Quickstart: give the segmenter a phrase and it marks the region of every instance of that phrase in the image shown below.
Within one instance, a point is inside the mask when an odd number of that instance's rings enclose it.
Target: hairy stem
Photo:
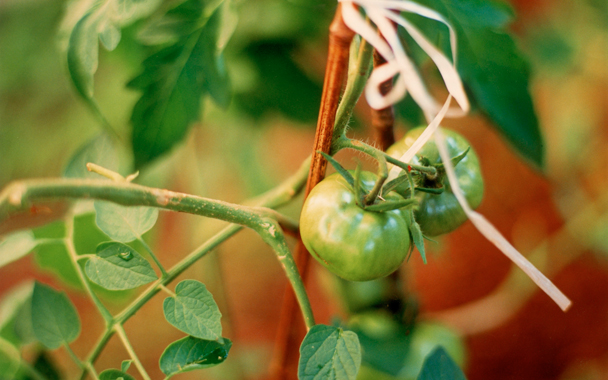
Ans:
[[[349,49],[354,33],[343,22],[341,8],[341,4],[339,4],[329,29],[329,48],[322,95],[314,144],[312,151],[312,161],[305,191],[305,197],[325,176],[327,162],[318,151],[330,153],[336,116],[341,90],[348,65]],[[284,295],[272,362],[270,363],[271,379],[284,379],[286,363],[289,357],[288,350],[292,347],[298,347],[300,342],[292,344],[290,340],[295,316],[295,294],[288,288]],[[302,277],[306,280],[310,256],[299,238],[295,250],[295,260]],[[296,339],[301,341],[301,336]]]
[[[113,324],[124,324],[131,317],[147,302],[162,289],[182,273],[193,264],[226,240],[241,230],[243,226],[235,224],[230,224],[221,231],[208,240],[167,271],[167,275],[153,283],[121,312],[114,317]],[[273,189],[262,195],[246,203],[254,204],[258,206],[271,207],[278,207],[288,202],[302,190],[308,173],[308,168],[310,164],[310,157],[303,162],[303,163],[295,174]],[[87,363],[92,363],[96,361],[105,346],[114,333],[114,325],[112,325],[103,333],[87,358]],[[86,377],[86,370],[81,374],[81,380]]]

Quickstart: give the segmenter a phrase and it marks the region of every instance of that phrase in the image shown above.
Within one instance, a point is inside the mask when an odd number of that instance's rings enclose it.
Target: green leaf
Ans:
[[[61,380],[62,377],[58,369],[52,359],[48,357],[46,351],[41,351],[36,358],[33,365],[34,369],[40,374],[47,380]],[[28,380],[31,378],[25,378]]]
[[[421,230],[420,226],[412,216],[410,227],[410,233],[415,246],[418,250],[421,255],[424,264],[427,264],[427,261],[425,252],[424,237]]]
[[[417,205],[418,201],[414,199],[405,199],[397,201],[384,201],[371,205],[367,205],[363,208],[367,211],[384,212],[397,209],[401,209],[407,207],[412,207]]]
[[[136,251],[130,247],[124,244],[116,242],[107,242],[100,244],[97,248],[97,255],[89,259],[86,263],[85,268],[85,272],[90,280],[106,289],[113,290],[120,290],[131,289],[152,282],[158,278],[151,265]]]
[[[11,379],[16,374],[20,367],[21,356],[19,351],[16,347],[11,344],[6,340],[0,337],[0,379]]]
[[[0,242],[0,268],[23,257],[30,253],[37,245],[34,235],[31,231],[27,230],[28,231],[18,231],[4,237]]]
[[[355,181],[353,177],[350,172],[343,167],[340,163],[331,156],[321,151],[317,151],[317,153],[321,154],[335,169],[346,181],[346,182],[354,188]]]
[[[103,179],[98,173],[89,172],[85,165],[90,162],[94,163],[108,169],[118,171],[118,153],[112,140],[107,134],[100,134],[81,147],[72,157],[64,170],[63,176],[69,178],[80,178]]]
[[[130,360],[123,360],[121,364],[121,370],[122,372],[126,372],[132,363],[134,361]]]
[[[139,238],[146,232],[152,228],[156,222],[158,215],[158,209],[149,207],[138,207],[134,206],[130,207],[123,206],[108,202],[97,201],[94,204],[96,212],[96,225],[113,240],[125,243]]]
[[[11,289],[3,295],[2,301],[0,303],[0,335],[14,345],[19,346],[31,342],[34,338],[31,323],[31,300],[34,282],[28,281]]]
[[[125,373],[125,372],[115,369],[109,369],[105,370],[99,374],[99,380],[135,380],[135,378],[130,375]]]
[[[507,23],[513,18],[513,12],[505,2],[477,0],[452,1],[448,0],[422,0],[421,2],[446,16],[456,29],[458,40],[458,70],[472,97],[474,102],[494,122],[497,129],[523,157],[541,169],[544,167],[544,143],[529,89],[530,81],[529,65],[513,39],[506,30]],[[445,28],[437,28],[437,22],[419,22],[413,19],[424,28],[424,32],[447,43]],[[444,38],[438,35],[444,33]]]
[[[54,274],[65,283],[76,288],[81,288],[82,286],[80,282],[79,276],[74,267],[69,253],[64,244],[41,244],[36,250],[34,256],[38,266]]]
[[[86,99],[92,99],[94,90],[94,75],[98,67],[99,44],[98,38],[108,51],[115,49],[121,38],[120,28],[133,22],[151,12],[158,6],[160,0],[81,0],[72,5],[66,18],[78,20],[70,33],[67,49],[67,55],[68,69],[73,82],[79,93]]]
[[[68,344],[77,338],[80,332],[80,323],[78,315],[73,305],[65,293],[57,291],[46,285],[36,281],[34,287],[32,298],[32,323],[35,335],[38,340],[50,349],[54,349],[64,344]]]
[[[319,101],[322,91],[321,83],[312,79],[294,60],[294,54],[298,49],[298,43],[287,40],[278,39],[267,41],[256,41],[245,48],[243,59],[253,74],[249,82],[254,82],[235,96],[235,101],[241,109],[256,119],[279,112],[289,118],[306,123],[312,123],[316,122],[319,109]]]
[[[440,345],[435,350],[430,353],[425,359],[423,366],[416,380],[466,380],[466,378],[462,371],[454,361],[450,357]]]
[[[144,72],[130,82],[129,86],[144,92],[134,107],[131,119],[133,124],[133,136],[132,141],[136,169],[140,168],[170,150],[185,137],[191,124],[199,118],[201,107],[201,97],[208,92],[219,105],[227,106],[229,99],[228,82],[219,48],[217,43],[223,7],[217,7],[211,16],[207,16],[204,2],[197,0],[189,0],[168,12],[166,17],[175,21],[175,25],[181,28],[175,33],[179,40],[174,44],[166,47],[144,60]]]
[[[165,317],[169,323],[184,332],[197,338],[209,340],[215,340],[221,337],[222,332],[221,319],[221,314],[217,305],[214,300],[212,295],[206,288],[204,284],[195,280],[184,280],[177,285],[175,290],[176,294],[174,297],[169,297],[164,300],[163,308]]]
[[[226,359],[230,350],[232,343],[228,338],[221,338],[216,341],[204,340],[188,336],[172,343],[167,347],[161,356],[159,364],[162,372],[168,376],[189,371],[211,367],[221,363]]]
[[[341,328],[323,325],[315,325],[309,331],[304,339],[300,348],[300,357],[298,373],[299,380],[318,379],[353,380],[356,378],[361,362],[361,352],[358,337],[353,331],[345,331]]]

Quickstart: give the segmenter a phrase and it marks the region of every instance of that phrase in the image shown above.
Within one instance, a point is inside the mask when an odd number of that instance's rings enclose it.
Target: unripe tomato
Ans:
[[[415,213],[415,217],[421,228],[422,232],[428,236],[436,236],[453,231],[467,220],[467,216],[452,192],[447,176],[441,179],[446,189],[440,194],[433,194],[421,192],[417,195],[420,203],[418,209]],[[484,186],[478,158],[472,147],[465,157],[456,165],[455,170],[458,182],[470,206],[474,209],[478,207],[482,199]],[[469,143],[461,134],[442,128],[450,157],[454,157],[460,154],[470,147]],[[418,127],[408,132],[403,139],[397,142],[387,150],[388,154],[396,158],[400,158],[422,133],[425,127]],[[426,143],[412,160],[413,164],[420,165],[421,156],[427,158],[431,164],[442,163],[435,142],[431,139]]]
[[[354,281],[366,281],[386,276],[396,270],[408,255],[410,244],[409,231],[405,212],[398,210],[380,212],[366,211],[357,204],[353,190],[343,177],[336,173],[327,177],[313,188],[304,204],[300,218],[300,232],[303,243],[312,256],[333,273],[347,280]],[[376,174],[361,171],[362,186],[367,191],[371,190],[376,180]],[[384,197],[390,200],[403,199],[399,195],[392,193]]]

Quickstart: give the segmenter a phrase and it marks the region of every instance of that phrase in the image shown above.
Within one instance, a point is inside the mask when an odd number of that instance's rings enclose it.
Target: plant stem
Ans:
[[[342,17],[341,4],[339,4],[329,29],[329,48],[322,95],[314,144],[312,151],[312,160],[304,197],[324,178],[327,162],[318,151],[330,154],[339,99],[348,62],[350,45],[355,33],[345,25]],[[295,317],[295,295],[289,287],[284,294],[277,335],[270,365],[271,379],[284,379],[287,375],[285,368],[293,347],[299,347],[299,341],[303,338],[298,334],[290,334],[294,329],[293,321]],[[296,264],[305,282],[308,271],[310,256],[302,242],[299,238],[295,250]],[[298,340],[298,343],[290,341],[292,337]],[[291,353],[292,358],[297,355],[297,351]]]
[[[79,367],[84,369],[86,367],[85,363],[81,361],[71,348],[66,342],[63,346],[66,350],[68,353],[70,357]]]
[[[167,272],[166,271],[154,253],[149,246],[141,236],[137,235],[137,239],[143,246],[150,255],[153,260],[161,271],[161,277],[165,277],[167,276]]]
[[[333,136],[334,141],[345,133],[345,130],[349,121],[352,116],[354,108],[364,89],[371,69],[371,60],[374,49],[367,41],[362,39],[359,46],[359,50],[355,63],[349,72],[347,83],[344,93],[338,107]],[[355,59],[351,56],[351,60]]]
[[[114,331],[116,332],[126,349],[138,370],[144,379],[145,380],[151,380],[147,372],[140,361],[135,352],[130,342],[122,325],[117,323],[114,327]]]
[[[79,258],[73,243],[74,225],[74,218],[69,214],[65,219],[66,231],[66,236],[64,240],[65,246],[70,256],[73,265],[85,290],[95,305],[102,316],[107,326],[111,325],[113,318],[111,314],[92,289],[90,284],[83,271],[82,268],[78,262]]]
[[[329,154],[331,146],[333,133],[336,117],[336,113],[344,79],[348,66],[349,48],[355,33],[347,27],[342,19],[341,4],[338,4],[335,16],[329,28],[329,48],[321,101],[318,120],[313,149],[311,167],[306,188],[306,195],[318,183],[324,178],[327,162],[318,152],[319,151]]]
[[[284,235],[277,222],[272,219],[267,219],[267,225],[262,225],[258,232],[265,242],[272,247],[284,269],[294,291],[302,312],[307,329],[312,328],[315,324],[314,317],[304,284],[300,275],[298,268],[285,239]]]
[[[132,316],[147,302],[164,287],[197,261],[226,240],[241,230],[243,226],[235,224],[231,224],[205,242],[199,247],[175,265],[167,272],[167,276],[158,280],[137,297],[133,302],[114,318],[114,324],[123,324]],[[247,202],[255,205],[276,208],[288,202],[302,190],[306,180],[310,163],[310,156],[302,164],[296,173],[279,185],[266,193]],[[93,348],[87,359],[87,363],[92,363],[96,360],[111,337],[114,333],[113,326],[109,326]],[[86,377],[86,372],[82,372],[81,379],[82,380]]]

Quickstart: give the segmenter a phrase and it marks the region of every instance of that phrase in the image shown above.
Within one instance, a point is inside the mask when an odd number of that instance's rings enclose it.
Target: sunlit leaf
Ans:
[[[31,231],[27,230],[28,231],[18,231],[4,237],[0,242],[0,268],[23,257],[31,252],[37,245],[34,235]]]
[[[134,206],[130,207],[118,205],[110,202],[97,201],[95,204],[97,226],[113,240],[121,242],[130,242],[140,237],[146,232],[153,227],[156,222],[158,215],[158,209],[149,207],[138,207]]]
[[[77,20],[70,34],[67,50],[68,69],[74,84],[80,94],[86,99],[92,99],[94,88],[94,75],[98,67],[99,44],[98,39],[109,50],[113,50],[119,43],[121,36],[120,28],[133,22],[156,9],[160,0],[80,0],[71,5],[71,10],[67,17]]]
[[[204,340],[188,336],[170,344],[165,350],[161,356],[160,361],[160,366],[161,370],[165,375],[170,376],[179,373],[200,369],[208,368],[221,363],[226,359],[233,343],[229,339],[221,338],[216,341]]]
[[[207,290],[204,284],[195,280],[184,280],[177,285],[175,291],[177,296],[166,298],[163,305],[164,313],[167,321],[180,330],[196,338],[211,340],[215,340],[221,337],[222,332],[221,319],[221,314],[217,305],[213,298],[212,294]]]
[[[149,262],[142,257],[139,253],[130,247],[124,244],[116,242],[101,243],[97,248],[97,255],[89,259],[85,265],[85,273],[91,281],[109,290],[120,290],[131,289],[152,282],[158,278],[155,273]]]
[[[300,348],[300,357],[298,373],[298,378],[302,380],[324,379],[337,380],[355,380],[361,363],[361,352],[358,337],[353,331],[345,331],[341,328],[323,325],[315,325],[309,331],[304,339]]]
[[[34,283],[29,281],[12,288],[4,294],[0,304],[0,335],[11,343],[17,346],[31,342],[34,338],[31,323],[31,300]]]
[[[466,378],[462,371],[450,357],[442,347],[440,345],[426,357],[420,373],[417,378],[417,380],[466,380]]]
[[[16,347],[11,344],[6,340],[0,337],[0,378],[4,379],[8,379],[12,378],[17,372],[20,367],[21,356],[19,351]]]
[[[35,282],[32,298],[32,323],[35,335],[38,340],[50,349],[54,349],[64,344],[67,344],[76,339],[80,332],[80,321],[75,308],[65,293],[57,291],[43,283]]]
[[[144,93],[134,107],[131,119],[133,124],[133,133],[132,138],[135,166],[139,168],[170,150],[185,137],[191,124],[199,118],[202,103],[201,99],[204,94],[210,94],[219,105],[226,106],[229,100],[228,82],[218,44],[218,36],[221,24],[223,7],[219,5],[209,17],[204,3],[198,0],[188,0],[166,14],[163,28],[175,27],[169,39],[176,40],[174,44],[166,46],[145,60],[143,72],[129,83],[130,87],[140,90]]]
[[[105,370],[99,374],[99,380],[135,380],[135,378],[130,375],[125,373],[122,371],[115,369],[109,369]]]
[[[118,165],[117,152],[114,144],[111,138],[105,134],[101,134],[88,142],[79,149],[72,157],[64,170],[63,176],[70,178],[83,178],[102,179],[101,175],[87,171],[86,164],[90,162],[114,171],[118,170]]]

